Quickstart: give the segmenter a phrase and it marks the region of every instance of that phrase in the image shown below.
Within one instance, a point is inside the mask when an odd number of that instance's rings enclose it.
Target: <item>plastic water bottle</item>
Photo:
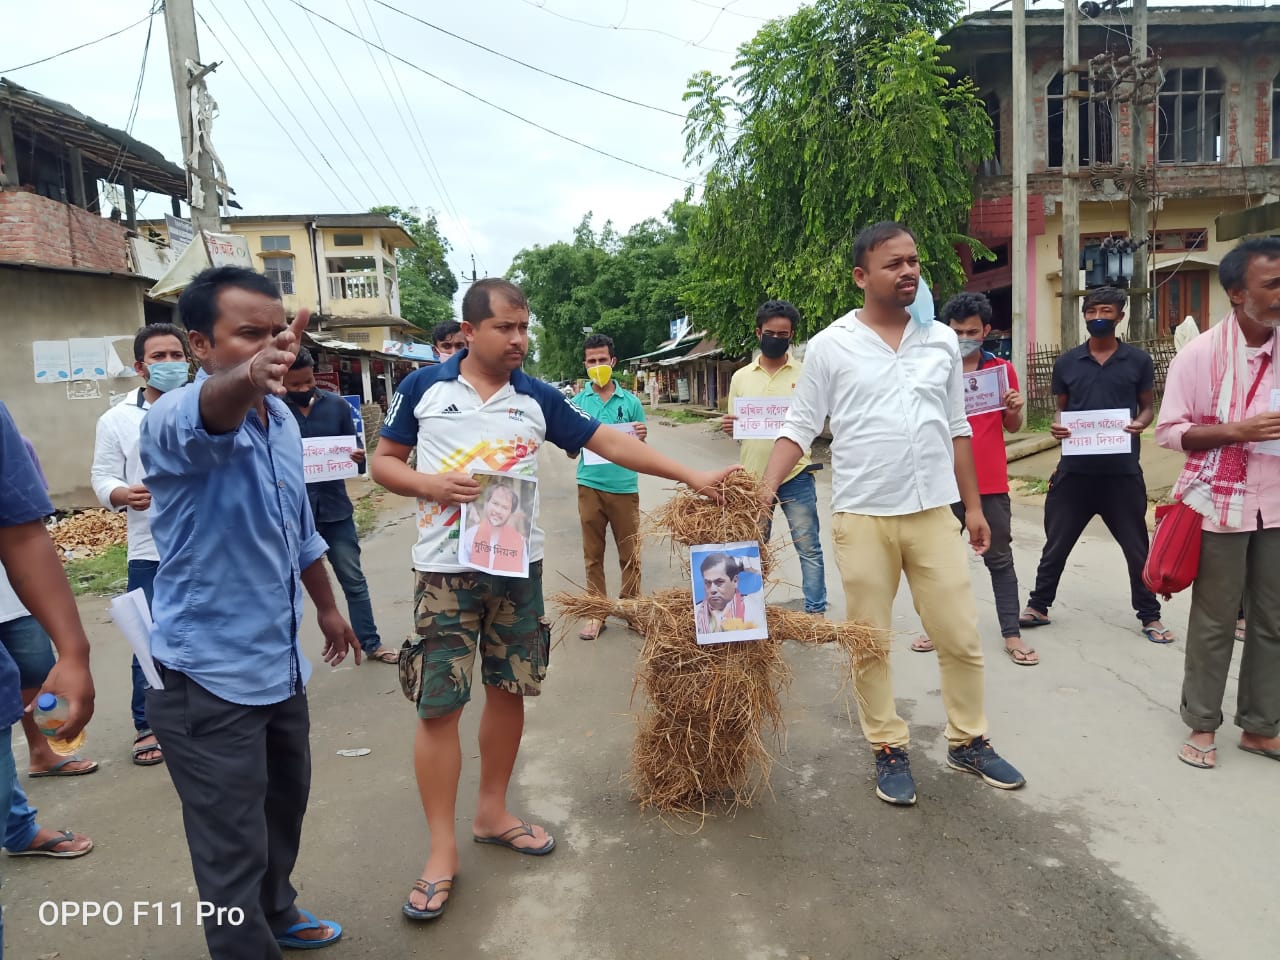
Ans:
[[[83,730],[74,738],[70,740],[56,738],[55,733],[69,715],[69,703],[63,698],[47,692],[39,695],[33,715],[39,729],[46,737],[52,750],[56,753],[63,756],[75,753],[81,746],[86,738]]]

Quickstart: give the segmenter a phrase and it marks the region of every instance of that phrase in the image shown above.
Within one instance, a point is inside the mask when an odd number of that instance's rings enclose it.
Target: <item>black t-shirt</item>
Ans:
[[[1102,365],[1091,355],[1087,342],[1062,354],[1055,363],[1052,380],[1052,391],[1055,396],[1066,394],[1068,399],[1065,411],[1072,412],[1123,408],[1129,410],[1130,420],[1138,416],[1140,394],[1152,390],[1154,382],[1154,365],[1150,355],[1139,348],[1120,342],[1114,354]],[[1129,453],[1061,457],[1058,470],[1064,473],[1104,475],[1129,475],[1142,473],[1139,462],[1140,441],[1134,434]]]
[[[297,420],[303,439],[334,436],[353,436],[355,432],[352,408],[344,399],[328,391],[317,389],[309,414],[304,414],[291,403],[287,404]],[[316,524],[342,521],[353,515],[353,506],[346,491],[345,481],[340,479],[306,484],[306,489]]]

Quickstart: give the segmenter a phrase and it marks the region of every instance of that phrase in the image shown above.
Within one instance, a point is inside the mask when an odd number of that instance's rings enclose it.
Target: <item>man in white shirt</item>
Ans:
[[[920,264],[914,236],[900,223],[880,223],[862,230],[854,242],[854,280],[865,293],[865,307],[842,316],[810,340],[790,411],[765,471],[763,495],[770,510],[778,487],[830,417],[833,478],[834,543],[845,589],[847,617],[885,631],[883,643],[888,646],[894,598],[904,571],[926,631],[938,651],[943,702],[947,713],[948,764],[1005,790],[1023,786],[1026,780],[989,746],[983,700],[983,658],[968,565],[949,504],[963,500],[970,543],[979,554],[990,545],[990,530],[982,512],[964,400],[961,358],[955,333],[948,326],[911,314],[920,288]],[[909,730],[895,708],[889,659],[860,671],[856,683],[862,728],[876,755],[878,797],[891,804],[912,805],[917,797],[908,759]]]
[[[98,420],[91,480],[95,493],[104,509],[127,512],[128,534],[128,590],[142,589],[150,607],[159,556],[151,536],[148,515],[151,499],[145,484],[138,449],[142,419],[163,393],[187,384],[190,372],[183,330],[173,324],[159,323],[143,327],[134,338],[135,371],[145,383],[103,414]],[[163,762],[162,752],[146,720],[145,697],[146,681],[135,656],[132,662],[132,687],[131,710],[136,733],[132,749],[133,762],[142,767]]]

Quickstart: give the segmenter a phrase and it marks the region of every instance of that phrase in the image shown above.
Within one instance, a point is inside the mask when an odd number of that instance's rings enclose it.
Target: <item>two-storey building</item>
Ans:
[[[1218,215],[1240,210],[1280,195],[1280,8],[1251,6],[1151,7],[1147,45],[1159,56],[1159,90],[1140,109],[1146,111],[1146,151],[1136,164],[1131,147],[1131,101],[1123,84],[1112,88],[1104,70],[1074,76],[1081,97],[1063,79],[1063,16],[1061,10],[1028,10],[1026,80],[1029,153],[1028,340],[1052,345],[1060,340],[1063,110],[1078,109],[1082,244],[1129,235],[1129,197],[1135,183],[1151,197],[1149,216],[1152,304],[1159,336],[1188,314],[1204,329],[1226,313],[1229,305],[1217,279],[1217,264],[1234,243],[1217,241],[1212,225]],[[1012,210],[1009,170],[1013,138],[1011,13],[1000,9],[968,16],[941,39],[952,48],[946,59],[979,86],[995,128],[997,153],[980,173],[969,231],[997,255],[995,261],[969,263],[969,290],[986,292],[1006,323],[1010,314]],[[1080,64],[1111,53],[1118,59],[1132,54],[1132,10],[1123,7],[1080,18]]]

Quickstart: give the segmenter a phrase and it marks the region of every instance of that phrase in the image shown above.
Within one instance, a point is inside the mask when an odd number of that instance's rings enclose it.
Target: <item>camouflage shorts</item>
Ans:
[[[546,618],[542,590],[542,561],[530,562],[528,579],[499,576],[479,572],[453,573],[415,572],[415,637],[401,656],[419,654],[413,647],[420,643],[422,660],[421,692],[417,705],[419,717],[426,719],[441,717],[458,710],[470,700],[473,668],[478,648],[481,656],[481,682],[519,696],[537,696],[546,673],[550,646],[550,626]]]

